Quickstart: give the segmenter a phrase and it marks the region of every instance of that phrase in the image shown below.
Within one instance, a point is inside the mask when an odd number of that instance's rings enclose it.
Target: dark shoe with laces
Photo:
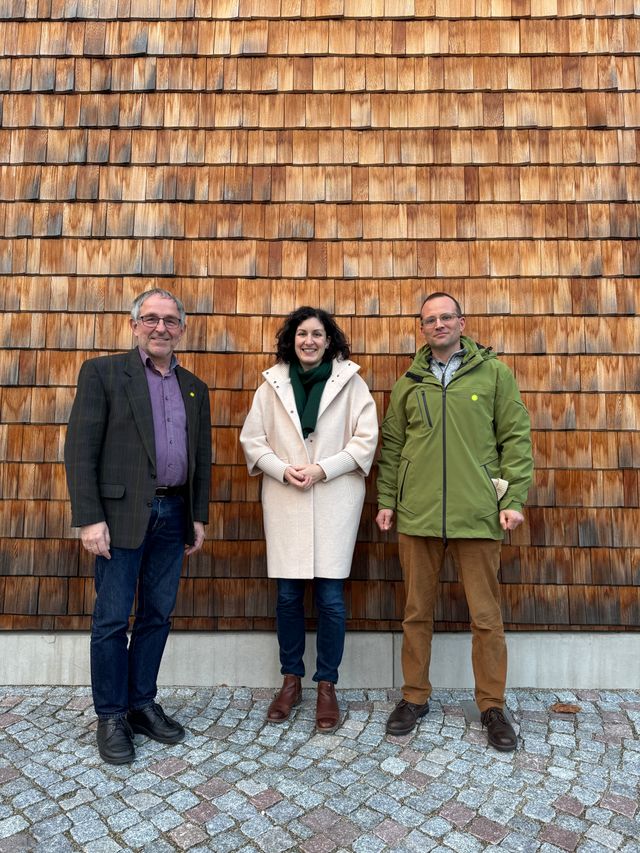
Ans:
[[[124,716],[115,718],[103,719],[98,720],[97,737],[97,743],[100,756],[106,763],[117,765],[131,763],[135,757],[135,751],[133,742],[134,734]]]
[[[162,743],[175,744],[181,741],[185,736],[185,730],[180,724],[165,713],[160,705],[155,702],[141,709],[128,711],[127,719],[134,732],[142,734]]]
[[[429,705],[428,701],[423,704],[415,704],[402,699],[391,713],[387,721],[386,728],[387,734],[397,736],[408,734],[415,728],[417,721],[428,713],[429,709]]]
[[[481,720],[483,728],[487,728],[488,738],[488,743],[497,750],[506,752],[515,750],[517,743],[517,737],[513,728],[504,715],[503,710],[497,707],[492,707],[481,713]]]

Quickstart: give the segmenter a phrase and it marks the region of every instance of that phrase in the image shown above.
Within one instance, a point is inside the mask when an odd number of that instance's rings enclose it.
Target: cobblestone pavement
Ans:
[[[509,691],[508,703],[519,728],[520,741],[517,753],[499,753],[489,749],[479,724],[466,724],[459,702],[471,698],[469,691],[438,691],[416,732],[402,738],[386,738],[383,723],[399,694],[388,690],[338,691],[345,724],[333,735],[314,734],[314,690],[305,690],[304,701],[286,725],[265,724],[264,715],[273,691],[229,688],[162,690],[158,700],[189,729],[186,740],[170,748],[137,735],[137,759],[131,766],[113,767],[100,762],[95,746],[95,723],[88,689],[52,687],[0,688],[0,851],[38,850],[107,853],[114,851],[239,851],[243,853],[425,851],[472,853],[482,850],[599,853],[640,851],[638,804],[640,769],[640,692]],[[555,713],[549,709],[556,701],[580,705],[579,713]]]

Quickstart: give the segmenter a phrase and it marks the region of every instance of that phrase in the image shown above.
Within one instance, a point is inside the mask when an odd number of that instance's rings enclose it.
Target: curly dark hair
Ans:
[[[331,315],[324,310],[306,306],[301,306],[288,315],[283,324],[276,334],[277,347],[276,351],[277,361],[289,364],[296,359],[295,352],[295,335],[298,328],[304,321],[310,318],[316,318],[321,320],[330,343],[323,357],[323,362],[330,362],[335,356],[346,360],[350,358],[350,349],[348,341],[344,333],[336,323]]]

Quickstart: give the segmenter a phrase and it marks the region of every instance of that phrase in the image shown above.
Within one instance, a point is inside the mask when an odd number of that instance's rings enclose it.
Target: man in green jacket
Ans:
[[[420,316],[425,345],[418,351],[409,371],[396,382],[383,423],[378,478],[378,527],[387,532],[396,522],[406,595],[402,646],[403,696],[386,723],[389,735],[407,735],[428,711],[431,687],[429,673],[434,608],[440,571],[445,555],[449,554],[462,580],[471,620],[475,696],[490,745],[503,752],[516,748],[516,734],[503,713],[507,665],[507,654],[501,612],[498,578],[501,542],[505,531],[517,528],[524,521],[522,510],[532,478],[533,466],[529,418],[512,373],[492,352],[462,334],[466,323],[459,303],[447,293],[437,292],[425,298]]]

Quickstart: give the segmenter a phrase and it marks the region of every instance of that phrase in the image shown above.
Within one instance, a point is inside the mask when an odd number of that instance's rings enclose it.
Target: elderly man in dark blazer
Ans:
[[[97,737],[100,756],[110,764],[124,764],[134,760],[134,731],[170,745],[183,739],[185,730],[156,703],[157,677],[169,629],[184,557],[202,548],[208,513],[211,454],[211,426],[208,388],[201,380],[178,364],[174,351],[186,328],[184,308],[180,300],[166,290],[156,289],[140,294],[132,305],[130,324],[138,346],[126,353],[89,359],[82,366],[67,432],[65,462],[72,509],[72,525],[79,527],[83,547],[95,556],[96,599],[91,632],[91,675],[94,706],[99,719]],[[131,638],[127,644],[128,619],[137,593],[137,602]]]

